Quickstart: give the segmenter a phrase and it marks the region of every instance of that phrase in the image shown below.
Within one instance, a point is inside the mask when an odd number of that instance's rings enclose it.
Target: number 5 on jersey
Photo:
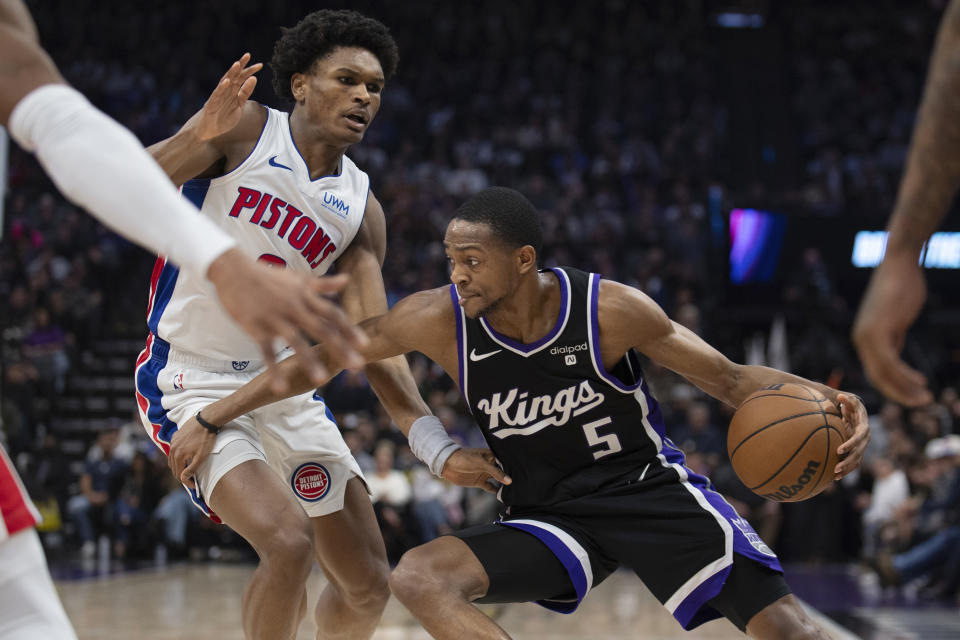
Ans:
[[[605,448],[594,451],[593,455],[595,459],[599,459],[607,455],[618,452],[622,450],[622,446],[616,434],[599,435],[598,429],[612,422],[610,416],[587,423],[582,426],[589,446],[591,447],[604,446]]]

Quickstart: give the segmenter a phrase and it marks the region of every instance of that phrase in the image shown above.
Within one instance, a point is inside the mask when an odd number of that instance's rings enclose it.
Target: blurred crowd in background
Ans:
[[[809,502],[781,506],[753,495],[740,484],[726,459],[725,429],[732,411],[653,363],[644,372],[663,406],[669,434],[687,453],[689,467],[706,474],[787,562],[865,561],[886,585],[919,584],[927,597],[955,597],[960,586],[960,376],[957,353],[943,347],[946,330],[932,322],[907,350],[935,382],[937,403],[911,412],[883,402],[865,383],[847,334],[857,302],[841,266],[848,260],[815,241],[782,269],[770,294],[747,301],[732,295],[726,279],[724,214],[733,206],[773,207],[824,230],[841,219],[880,229],[892,206],[942,2],[756,3],[764,17],[762,29],[721,29],[714,2],[474,3],[357,1],[349,7],[384,20],[400,43],[401,64],[366,139],[348,153],[367,173],[388,217],[388,248],[384,275],[391,300],[447,281],[441,239],[450,214],[465,197],[491,184],[518,187],[540,209],[545,233],[544,265],[569,264],[642,288],[676,319],[738,361],[768,364],[863,395],[870,411],[874,438],[862,469]],[[133,362],[146,330],[144,317],[152,258],[101,227],[59,196],[29,155],[13,150],[0,256],[0,354],[2,381],[2,436],[46,518],[41,530],[53,553],[120,558],[195,555],[240,545],[225,528],[211,525],[196,511],[133,415]],[[199,108],[227,66],[247,49],[266,62],[280,29],[316,7],[294,2],[162,3],[145,12],[134,3],[30,1],[44,44],[70,82],[149,144],[169,135]],[[392,561],[410,546],[461,526],[493,520],[498,509],[494,497],[447,485],[419,464],[359,373],[345,373],[323,392],[366,476]],[[484,444],[454,385],[434,364],[414,355],[410,361],[421,391],[453,437],[472,447]],[[99,383],[120,339],[125,381]],[[89,399],[113,383],[130,401],[90,407]],[[271,92],[267,68],[253,98],[283,108]],[[943,313],[951,309],[934,289],[930,305]]]

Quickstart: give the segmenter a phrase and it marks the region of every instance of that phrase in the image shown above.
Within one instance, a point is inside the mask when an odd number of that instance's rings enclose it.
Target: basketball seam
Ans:
[[[752,492],[759,488],[773,480],[784,468],[790,464],[803,448],[808,441],[818,432],[823,429],[836,429],[830,425],[824,424],[826,425],[819,426],[808,434],[808,435],[800,444],[793,453],[783,464],[779,469],[762,482],[754,486],[749,487]]]
[[[799,417],[828,414],[840,417],[839,414],[835,414],[828,412],[824,412],[822,408],[818,407],[818,410],[789,416],[768,424],[756,431],[745,437],[733,450],[729,452],[729,456],[731,463],[735,455],[741,446],[749,440],[763,431],[779,424]]]

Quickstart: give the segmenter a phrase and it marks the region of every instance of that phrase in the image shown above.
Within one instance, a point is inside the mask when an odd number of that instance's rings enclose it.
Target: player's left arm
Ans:
[[[341,303],[350,320],[359,323],[368,318],[384,314],[389,310],[381,272],[386,250],[386,223],[382,206],[371,191],[369,195],[362,225],[350,246],[337,261],[339,272],[349,275],[349,280],[341,293]],[[364,369],[368,381],[387,412],[411,443],[411,448],[417,452],[411,432],[414,422],[428,416],[438,438],[447,436],[422,397],[405,358],[403,355],[368,363]],[[458,448],[441,464],[432,466],[431,471],[460,486],[475,486],[491,492],[488,479],[509,483],[510,481],[494,463],[493,453],[486,449],[463,449]]]
[[[372,192],[370,192],[360,229],[348,248],[336,262],[338,272],[349,276],[349,281],[340,294],[342,307],[352,321],[358,323],[368,318],[385,314],[388,309],[386,293],[381,271],[386,251],[386,226],[383,208]],[[371,386],[390,416],[406,435],[415,419],[431,413],[419,392],[405,356],[396,356],[392,358],[366,364],[364,371]]]
[[[795,383],[815,388],[840,407],[847,430],[847,439],[837,450],[842,459],[834,471],[838,478],[857,468],[869,441],[869,429],[865,407],[856,395],[837,390],[792,374],[768,367],[735,363],[687,328],[671,320],[656,302],[638,290],[615,282],[602,280],[599,291],[599,315],[601,346],[605,362],[613,362],[630,348],[636,348],[656,362],[681,375],[707,393],[735,408],[752,393],[772,384]]]

